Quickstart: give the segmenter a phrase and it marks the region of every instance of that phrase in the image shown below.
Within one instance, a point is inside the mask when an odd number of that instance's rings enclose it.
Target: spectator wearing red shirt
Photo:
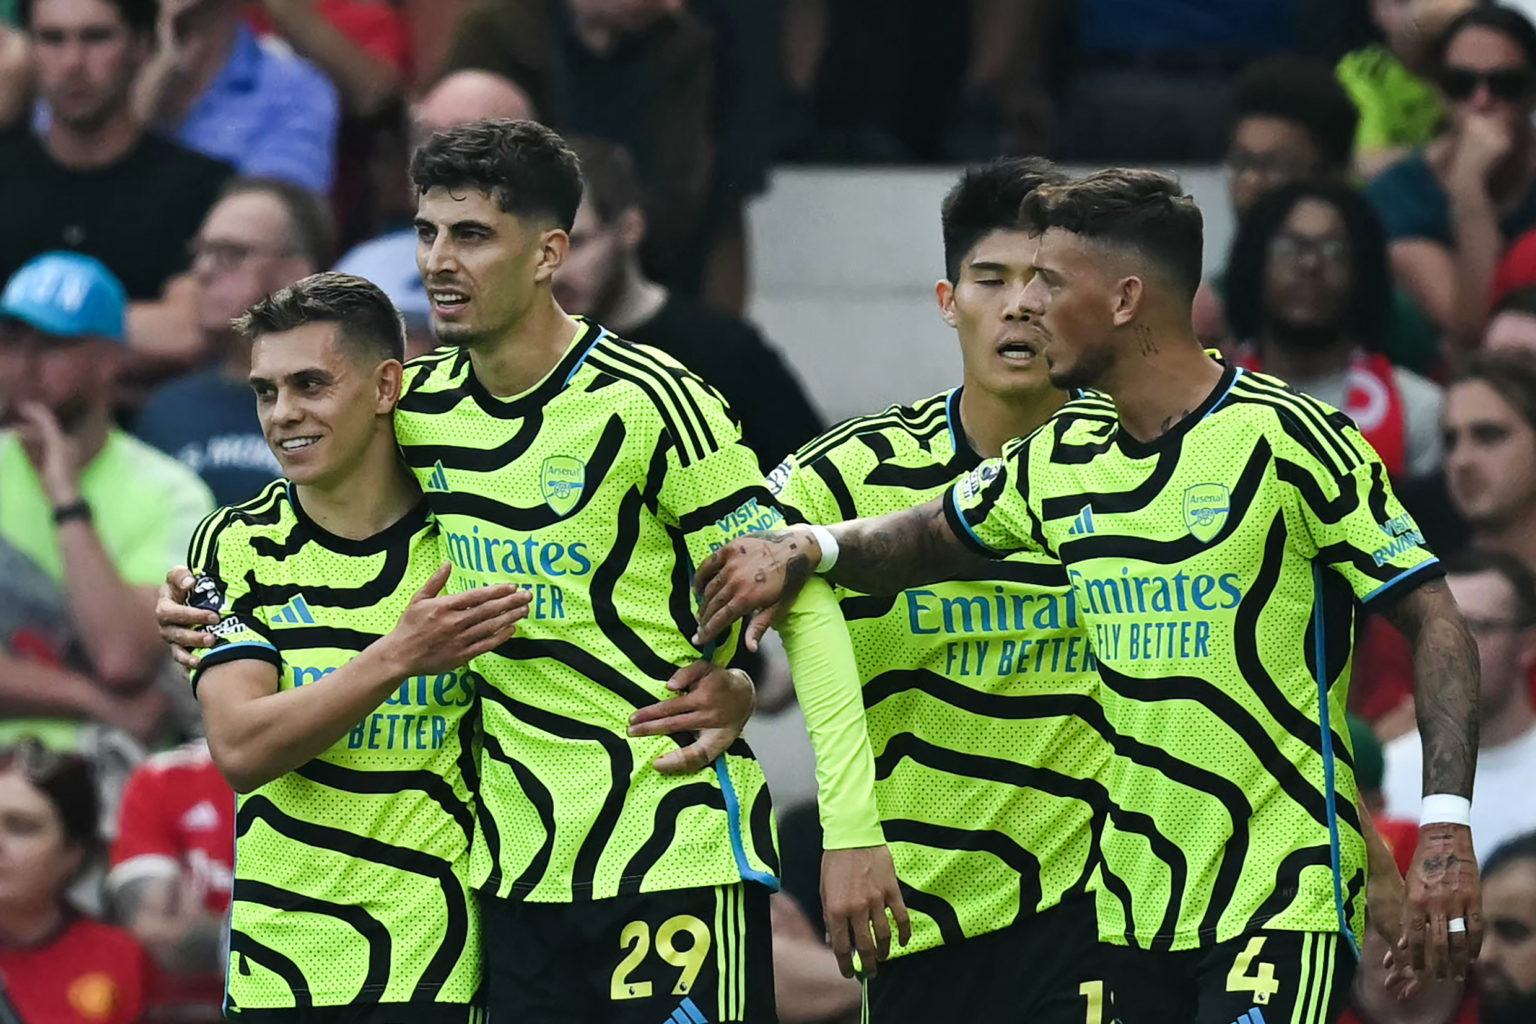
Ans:
[[[135,1024],[140,1018],[150,962],[131,934],[81,915],[68,904],[64,893],[98,850],[99,795],[87,761],[76,755],[50,753],[31,739],[0,754],[0,975],[11,1014],[30,1024]]]
[[[233,877],[235,810],[234,793],[215,767],[205,741],[199,740],[148,759],[129,777],[122,800],[119,824],[106,885],[114,910],[162,969],[149,993],[147,1021],[210,1022],[219,1020],[223,994],[223,945]]]

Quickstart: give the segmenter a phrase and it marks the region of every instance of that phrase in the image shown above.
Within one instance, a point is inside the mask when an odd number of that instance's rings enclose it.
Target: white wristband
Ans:
[[[1438,823],[1444,823],[1471,827],[1471,801],[1467,798],[1450,794],[1433,794],[1422,797],[1420,822],[1421,826]]]
[[[835,564],[839,555],[839,545],[830,530],[823,526],[815,524],[809,524],[808,529],[818,542],[821,552],[821,557],[815,569],[816,574],[823,574],[831,570]]]

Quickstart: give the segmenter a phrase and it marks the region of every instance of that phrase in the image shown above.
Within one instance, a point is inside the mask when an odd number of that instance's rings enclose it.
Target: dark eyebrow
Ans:
[[[975,272],[1006,273],[1010,268],[1005,264],[989,261],[977,261],[969,264],[969,268]]]

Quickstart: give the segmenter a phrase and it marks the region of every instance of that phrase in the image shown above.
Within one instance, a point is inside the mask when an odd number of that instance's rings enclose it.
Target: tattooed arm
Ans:
[[[1386,617],[1409,641],[1413,648],[1415,707],[1424,753],[1424,792],[1471,797],[1478,744],[1477,694],[1480,679],[1477,646],[1443,578],[1419,586],[1385,611]]]
[[[813,533],[803,525],[787,529],[746,535],[715,552],[700,567],[694,584],[702,595],[697,642],[705,643],[738,619],[753,615],[744,639],[752,650],[765,630],[787,609],[821,560],[822,550]],[[829,527],[839,546],[838,560],[827,576],[831,582],[866,594],[893,594],[911,586],[946,578],[967,566],[982,564],[986,561],[962,543],[946,519],[942,500],[936,499],[914,508],[882,516],[849,521]]]
[[[1424,794],[1451,794],[1471,799],[1477,752],[1479,667],[1477,646],[1443,579],[1417,586],[1384,613],[1408,639],[1413,649],[1416,711],[1423,750]],[[1432,978],[1460,978],[1480,949],[1483,931],[1477,863],[1468,826],[1438,823],[1423,825],[1408,876],[1403,947],[1413,968]],[[1449,931],[1447,921],[1463,919],[1466,930]]]

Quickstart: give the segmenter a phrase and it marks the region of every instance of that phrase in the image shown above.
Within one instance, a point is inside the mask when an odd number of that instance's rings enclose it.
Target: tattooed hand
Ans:
[[[733,622],[751,616],[743,637],[749,650],[757,651],[760,638],[790,607],[822,558],[819,544],[807,528],[796,526],[785,529],[751,534],[731,542],[710,555],[699,568],[694,581],[695,589],[701,596],[698,630],[692,642],[704,645],[723,633]]]
[[[1469,964],[1478,957],[1483,933],[1478,870],[1469,827],[1435,822],[1421,828],[1417,847],[1407,877],[1407,903],[1404,909],[1404,934],[1398,945],[1416,974],[1431,979],[1463,980]],[[1458,919],[1465,921],[1465,931],[1450,931],[1448,922]]]

